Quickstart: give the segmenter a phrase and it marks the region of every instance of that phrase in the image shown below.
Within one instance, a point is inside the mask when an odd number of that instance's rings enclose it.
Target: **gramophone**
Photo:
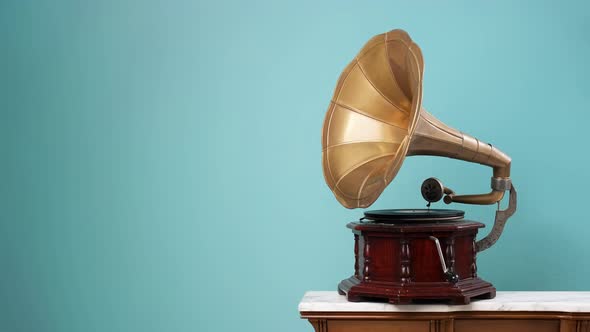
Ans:
[[[394,30],[371,38],[341,74],[323,124],[322,141],[322,161],[325,180],[339,202],[347,208],[365,208],[374,203],[398,172],[406,156],[421,155],[442,156],[482,164],[492,168],[491,193],[470,195],[458,195],[435,178],[429,178],[422,184],[421,194],[428,203],[428,209],[403,209],[366,211],[363,218],[346,226],[354,233],[354,275],[338,283],[338,291],[350,301],[383,300],[393,303],[407,303],[425,300],[445,300],[455,304],[466,304],[475,298],[492,298],[496,295],[494,285],[478,277],[476,260],[477,254],[493,245],[501,234],[507,220],[516,210],[516,191],[510,180],[511,158],[497,148],[448,126],[422,108],[423,57],[420,49],[405,31]],[[487,205],[498,203],[494,225],[490,233],[482,240],[476,241],[478,229],[486,226],[482,223],[463,219],[465,212],[458,210],[431,209],[429,204],[443,199],[446,204],[455,203]],[[508,190],[509,202],[506,210],[500,210],[499,205]]]

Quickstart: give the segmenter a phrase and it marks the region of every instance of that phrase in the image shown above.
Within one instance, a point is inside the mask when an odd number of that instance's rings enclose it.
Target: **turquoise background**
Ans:
[[[312,331],[310,324],[300,319],[296,306],[306,290],[334,290],[338,281],[352,274],[352,236],[344,224],[361,216],[362,210],[348,210],[339,205],[325,184],[321,169],[320,129],[339,72],[371,36],[396,28],[406,29],[423,50],[425,61],[424,105],[431,113],[450,125],[496,145],[513,157],[513,180],[519,191],[519,208],[498,244],[479,256],[480,275],[494,283],[499,290],[589,290],[588,191],[590,184],[588,144],[590,52],[590,6],[584,1],[491,1],[487,2],[315,1],[42,1],[0,1],[0,156],[0,263],[0,331]],[[371,208],[424,207],[418,188],[424,178],[435,176],[460,193],[476,193],[489,189],[489,168],[442,158],[409,157],[394,182]],[[495,207],[454,206],[490,226]]]

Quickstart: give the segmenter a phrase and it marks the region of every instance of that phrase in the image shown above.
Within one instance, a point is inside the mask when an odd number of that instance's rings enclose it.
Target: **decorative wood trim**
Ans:
[[[364,241],[364,266],[363,277],[365,281],[369,281],[370,279],[370,266],[371,262],[370,255],[370,243],[371,243],[368,238],[368,236],[365,236]]]
[[[590,320],[584,319],[580,320],[566,319],[561,319],[560,322],[560,327],[559,332],[590,332]]]
[[[576,323],[576,332],[590,332],[590,320],[577,320]]]
[[[411,269],[410,271],[411,264],[411,260],[410,243],[408,239],[400,239],[401,249],[401,253],[400,260],[401,272],[400,270],[401,282],[403,284],[411,282]]]
[[[441,321],[439,320],[430,320],[430,327],[429,331],[432,332],[442,332],[441,329]]]
[[[442,321],[443,323],[443,332],[453,332],[454,330],[454,319],[447,319]]]
[[[575,332],[576,325],[576,321],[568,319],[561,319],[560,322],[560,327],[559,332]]]
[[[577,321],[586,321],[580,324],[581,327],[587,328],[590,320],[590,313],[545,312],[531,311],[507,311],[503,312],[493,311],[468,311],[446,312],[317,312],[313,312],[300,312],[302,318],[309,319],[351,319],[374,320],[381,320],[385,319],[392,320],[438,320],[469,319],[557,319],[563,321],[571,320],[577,325]]]
[[[476,278],[477,276],[477,249],[476,245],[475,236],[473,237],[472,246],[472,255],[471,274],[472,278]]]
[[[453,236],[449,237],[445,240],[446,249],[445,247],[446,263],[448,268],[452,271],[454,271],[455,259],[455,248],[454,250],[455,240]]]
[[[354,255],[355,259],[354,270],[354,276],[357,278],[359,278],[359,236],[358,234],[354,234]]]
[[[309,321],[313,327],[315,331],[316,332],[328,332],[328,329],[327,320],[323,319],[310,319]]]
[[[532,324],[536,324],[535,322],[560,322],[558,332],[590,332],[590,313],[571,313],[572,317],[559,317],[568,313],[546,312],[505,312],[496,317],[488,316],[493,312],[470,312],[470,315],[463,317],[458,317],[463,320],[472,322],[471,325],[476,326],[478,319],[489,324],[489,319],[528,321]],[[372,321],[382,326],[390,326],[388,322],[399,321],[421,321],[428,322],[428,332],[454,332],[454,319],[442,317],[428,317],[434,313],[416,313],[415,317],[404,317],[393,319],[362,319],[356,318],[355,321]],[[343,320],[347,321],[353,319],[348,317],[330,318],[309,318],[310,323],[316,332],[329,332],[329,322],[334,321]],[[352,331],[360,331],[365,330],[364,325],[360,324],[349,330]],[[584,315],[584,319],[579,319],[580,315]],[[442,314],[456,314],[454,313],[439,313]],[[367,324],[367,326],[376,326]],[[376,321],[382,321],[378,323]],[[414,331],[414,329],[409,330]]]

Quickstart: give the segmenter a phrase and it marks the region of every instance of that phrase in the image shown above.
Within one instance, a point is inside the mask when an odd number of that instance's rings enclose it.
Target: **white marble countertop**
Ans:
[[[468,311],[540,311],[563,312],[590,312],[590,292],[536,291],[499,291],[494,299],[486,300],[474,300],[468,305],[429,304],[395,305],[384,303],[360,302],[348,302],[345,297],[340,295],[335,291],[310,291],[305,294],[298,307],[300,312],[445,312]]]

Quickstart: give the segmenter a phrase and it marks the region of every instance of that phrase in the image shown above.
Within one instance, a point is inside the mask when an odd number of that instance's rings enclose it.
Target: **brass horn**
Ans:
[[[445,203],[455,202],[471,204],[492,204],[502,200],[505,190],[511,190],[510,171],[511,159],[499,149],[444,124],[422,108],[422,86],[424,62],[420,49],[403,30],[394,30],[371,38],[354,59],[344,70],[339,79],[324,121],[322,136],[322,155],[323,171],[326,182],[340,203],[348,208],[363,208],[372,205],[396,175],[407,155],[430,155],[448,157],[483,164],[493,168],[492,189],[491,193],[472,195],[456,195],[453,191],[445,189]]]

